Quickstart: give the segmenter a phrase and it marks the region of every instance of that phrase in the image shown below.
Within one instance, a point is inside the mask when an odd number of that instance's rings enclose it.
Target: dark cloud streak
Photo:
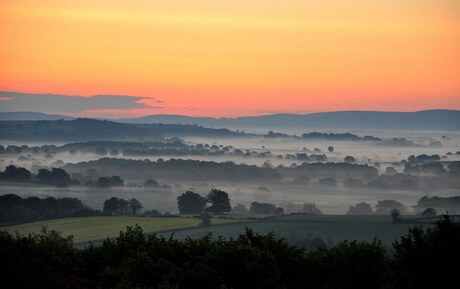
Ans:
[[[124,110],[146,108],[157,108],[159,107],[149,105],[147,100],[152,100],[152,102],[161,103],[161,101],[152,97],[140,96],[116,95],[95,95],[88,97],[69,95],[47,94],[35,94],[12,92],[0,92],[0,112],[23,111],[56,112],[69,113],[77,113],[89,110],[99,110],[122,109]]]

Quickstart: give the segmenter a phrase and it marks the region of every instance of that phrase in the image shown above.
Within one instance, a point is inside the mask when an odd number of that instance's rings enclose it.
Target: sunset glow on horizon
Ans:
[[[20,0],[0,2],[0,31],[2,38],[0,49],[0,91],[9,92],[82,96],[103,95],[139,96],[140,107],[126,109],[118,107],[97,108],[66,114],[92,117],[126,117],[153,114],[177,114],[193,116],[236,116],[278,113],[302,113],[344,110],[412,111],[427,109],[460,109],[460,1],[420,0],[283,1],[273,0],[242,1],[198,0],[140,1],[95,1]],[[0,95],[0,106],[9,99]],[[63,113],[54,110],[47,113]]]

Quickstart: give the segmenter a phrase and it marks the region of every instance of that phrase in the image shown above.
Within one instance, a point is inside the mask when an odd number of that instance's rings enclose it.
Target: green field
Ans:
[[[260,234],[266,234],[272,231],[278,236],[282,237],[289,240],[294,233],[299,237],[309,239],[313,237],[319,237],[324,240],[331,239],[334,243],[345,240],[371,241],[376,237],[388,245],[407,232],[409,228],[416,225],[410,224],[396,224],[392,223],[390,216],[357,216],[335,215],[288,215],[259,220],[248,221],[243,223],[235,223],[212,227],[208,228],[207,232],[211,232],[215,236],[236,237],[244,231],[246,226],[251,229]],[[207,233],[201,228],[190,228],[175,232],[175,237],[179,238],[183,238],[187,236],[194,237],[200,237]],[[158,235],[169,236],[172,232],[164,231]],[[425,224],[424,227],[431,227],[431,224]]]
[[[288,215],[258,220],[230,219],[212,218],[213,225],[207,228],[198,227],[200,220],[195,218],[169,217],[152,217],[148,218],[136,217],[113,217],[105,216],[59,219],[0,228],[12,232],[17,231],[22,234],[34,233],[40,232],[42,226],[47,226],[48,230],[55,230],[61,232],[64,236],[73,235],[76,246],[83,246],[90,241],[100,241],[108,237],[115,237],[128,226],[133,226],[137,223],[147,233],[156,233],[161,236],[170,237],[173,232],[175,237],[181,239],[188,236],[198,238],[212,232],[213,236],[235,237],[244,232],[246,226],[258,233],[266,234],[272,231],[278,236],[289,240],[295,233],[298,237],[308,239],[314,237],[319,237],[324,240],[331,239],[334,243],[345,240],[371,241],[376,237],[388,245],[407,232],[409,228],[415,226],[410,224],[392,224],[390,216],[359,216],[325,215],[320,216],[306,215]],[[429,223],[423,227],[430,227]]]
[[[133,226],[137,223],[146,233],[150,233],[168,230],[169,233],[179,229],[196,227],[200,224],[200,219],[194,218],[170,217],[126,217],[104,216],[91,217],[69,218],[29,223],[14,226],[2,227],[0,229],[13,233],[16,231],[22,234],[36,233],[40,232],[42,227],[46,226],[48,230],[55,230],[61,232],[64,236],[73,235],[75,243],[81,243],[96,240],[100,240],[109,237],[114,237],[118,236],[120,231],[125,231],[127,226]],[[212,220],[212,224],[222,224],[234,222],[236,220],[226,219],[221,219],[217,218]]]

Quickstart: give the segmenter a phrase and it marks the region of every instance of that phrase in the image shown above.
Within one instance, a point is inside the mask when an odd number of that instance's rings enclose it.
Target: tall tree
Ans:
[[[205,199],[201,196],[198,194],[191,191],[187,191],[178,197],[177,200],[178,208],[181,214],[201,214],[206,203],[206,199]]]
[[[134,216],[135,216],[137,212],[143,208],[143,206],[140,201],[134,198],[133,198],[128,201],[128,206],[129,208],[132,212]]]
[[[208,211],[215,214],[219,214],[227,212],[230,212],[231,210],[230,200],[228,194],[224,191],[217,189],[212,189],[210,193],[206,196],[206,200],[212,205],[206,209]]]
[[[120,200],[116,197],[111,197],[111,198],[106,200],[103,205],[103,213],[107,215],[113,215],[117,214],[118,210],[118,200]]]

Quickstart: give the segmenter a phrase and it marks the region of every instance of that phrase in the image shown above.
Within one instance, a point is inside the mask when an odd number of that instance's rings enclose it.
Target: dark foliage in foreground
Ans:
[[[74,249],[71,238],[64,238],[55,232],[44,232],[38,235],[14,236],[0,231],[0,270],[5,288],[198,288],[265,288],[351,288],[355,289],[390,288],[445,288],[446,284],[455,280],[456,267],[449,264],[449,260],[459,260],[460,227],[445,217],[434,229],[425,230],[418,228],[412,229],[388,250],[377,240],[371,243],[343,242],[331,248],[321,247],[318,251],[306,252],[279,239],[272,234],[261,236],[249,230],[234,240],[213,239],[209,236],[198,239],[179,240],[144,235],[140,227],[129,228],[114,240],[107,240],[101,245],[88,247],[82,250]]]

